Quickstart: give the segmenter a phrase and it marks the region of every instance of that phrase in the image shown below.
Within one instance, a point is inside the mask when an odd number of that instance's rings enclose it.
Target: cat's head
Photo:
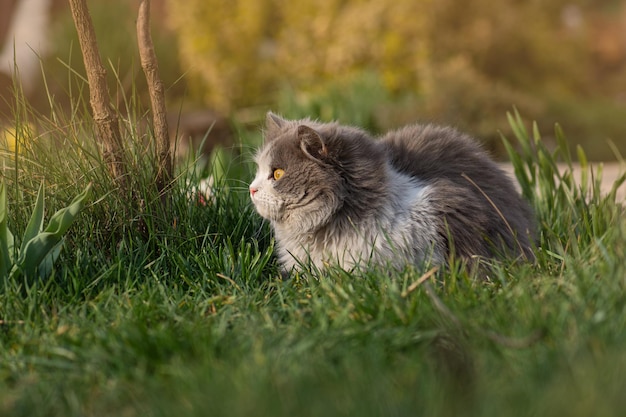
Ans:
[[[332,123],[326,124],[306,120],[286,121],[273,113],[267,113],[264,144],[256,156],[257,173],[250,187],[251,198],[259,214],[277,224],[287,225],[293,230],[304,232],[313,231],[327,224],[333,216],[345,208],[359,204],[359,198],[353,195],[363,188],[380,188],[384,182],[384,164],[380,150],[364,131]]]

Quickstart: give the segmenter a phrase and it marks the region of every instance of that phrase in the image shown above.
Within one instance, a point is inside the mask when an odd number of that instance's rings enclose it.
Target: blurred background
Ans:
[[[432,121],[457,126],[484,141],[496,155],[501,154],[500,133],[508,134],[507,112],[516,107],[526,120],[536,120],[547,141],[556,122],[562,125],[571,144],[581,144],[592,160],[614,160],[617,151],[626,156],[626,0],[473,0],[464,2],[447,0],[152,0],[152,31],[171,116],[170,125],[184,141],[194,137],[196,144],[212,126],[206,145],[234,141],[233,127],[259,129],[264,113],[270,109],[292,118],[305,116],[360,125],[376,133],[407,123]],[[69,108],[77,95],[89,97],[84,84],[82,59],[67,0],[1,0],[0,7],[0,112],[9,120],[15,100],[12,78],[17,78],[29,102],[41,113],[50,112],[51,102]],[[109,72],[111,92],[119,107],[130,97],[149,102],[136,46],[135,24],[138,0],[90,0],[89,4],[101,52]]]

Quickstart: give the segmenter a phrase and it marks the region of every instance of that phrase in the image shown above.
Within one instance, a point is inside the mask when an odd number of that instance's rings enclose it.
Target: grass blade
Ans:
[[[533,198],[534,179],[531,178],[525,168],[524,162],[520,156],[507,139],[501,134],[501,139],[508,155],[510,161],[513,166],[515,175],[522,189],[522,194],[529,200]]]
[[[570,148],[565,136],[564,132],[561,126],[557,123],[555,126],[555,138],[557,142],[556,157],[559,153],[562,156],[570,169],[573,167],[573,161],[572,163]]]
[[[36,201],[35,206],[28,224],[25,231],[20,249],[20,252],[24,251],[25,247],[27,243],[41,232],[43,228],[44,214],[44,182],[42,181],[41,185],[40,185]]]
[[[588,192],[589,182],[588,161],[585,153],[583,149],[580,145],[577,145],[577,154],[580,167],[581,171],[580,184],[581,193],[583,198],[587,196]]]

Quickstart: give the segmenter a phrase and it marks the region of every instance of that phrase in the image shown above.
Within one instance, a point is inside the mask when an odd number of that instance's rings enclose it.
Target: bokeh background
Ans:
[[[500,134],[509,132],[505,114],[516,107],[525,119],[536,120],[547,142],[556,122],[562,125],[571,144],[581,144],[591,160],[614,160],[617,151],[626,156],[626,0],[470,0],[152,0],[153,35],[172,120],[180,136],[202,137],[210,127],[209,142],[234,141],[233,125],[257,130],[268,108],[290,117],[306,116],[357,124],[377,133],[406,123],[432,121],[456,126],[480,138],[497,154],[501,153]],[[44,114],[52,101],[70,107],[71,97],[88,94],[84,86],[82,60],[67,0],[2,0],[0,7],[0,112],[10,119],[14,99],[12,78],[16,75],[29,102]],[[90,0],[89,4],[103,58],[108,65],[113,99],[120,106],[126,96],[148,101],[136,45],[135,24],[138,2],[126,0]]]

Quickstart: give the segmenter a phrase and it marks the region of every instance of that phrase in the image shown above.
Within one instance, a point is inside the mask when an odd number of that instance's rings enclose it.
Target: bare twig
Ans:
[[[89,86],[91,106],[96,129],[96,134],[102,148],[103,158],[108,165],[111,174],[121,187],[125,188],[125,182],[126,167],[124,163],[123,144],[120,131],[118,118],[110,105],[110,97],[106,79],[106,72],[100,57],[92,21],[85,0],[69,0],[72,15],[76,28],[82,53]]]
[[[241,287],[231,278],[225,275],[220,273],[216,273],[216,276],[223,279],[227,281],[234,287],[238,290],[241,291]]]
[[[166,186],[172,177],[172,162],[170,148],[169,131],[168,126],[163,84],[159,76],[159,72],[158,63],[152,40],[150,28],[150,0],[142,0],[139,7],[137,23],[137,34],[139,51],[141,64],[146,78],[150,96],[153,115],[153,119],[154,133],[156,141],[156,147],[158,158],[158,165],[156,177],[156,182],[159,192],[163,193]]]
[[[410,285],[409,286],[401,295],[404,299],[406,297],[421,285],[435,273],[439,270],[439,266],[435,266],[425,273],[417,280]]]

